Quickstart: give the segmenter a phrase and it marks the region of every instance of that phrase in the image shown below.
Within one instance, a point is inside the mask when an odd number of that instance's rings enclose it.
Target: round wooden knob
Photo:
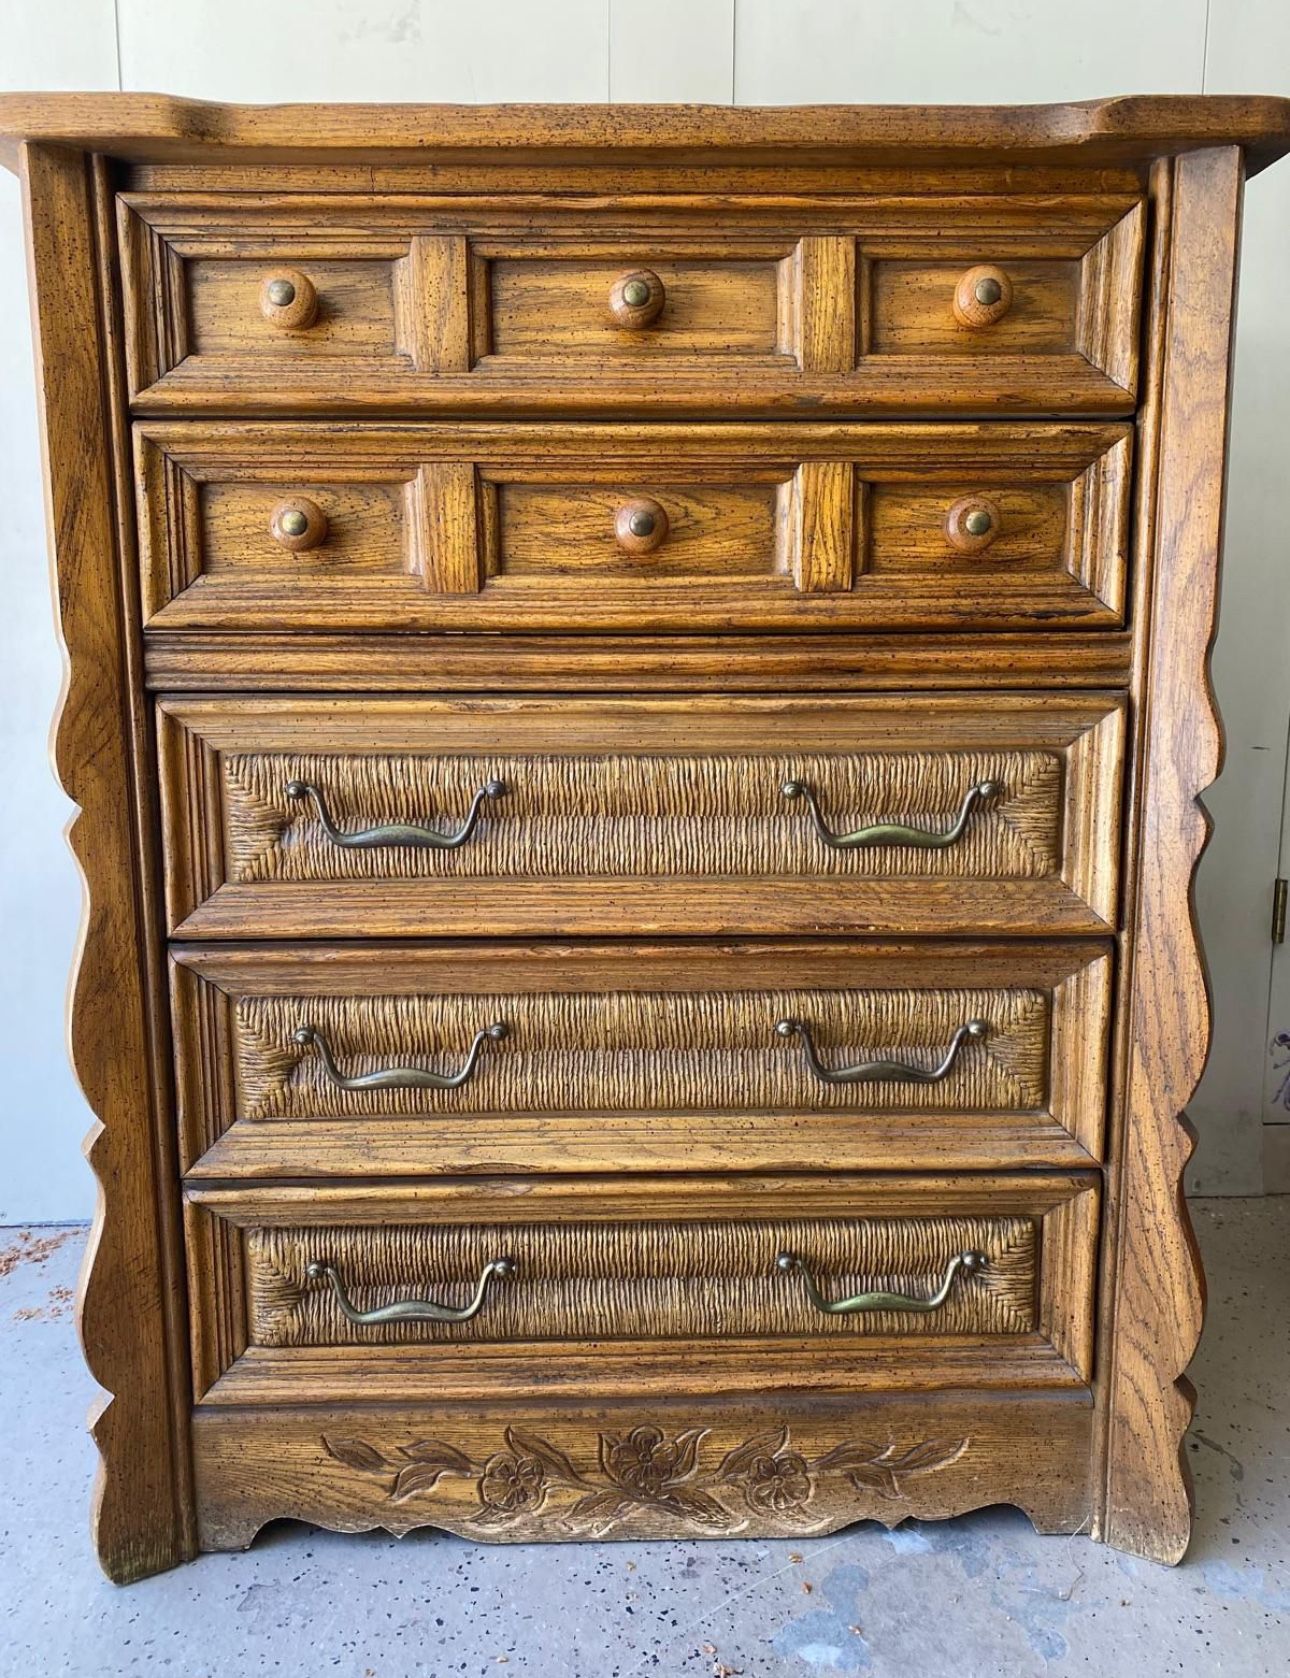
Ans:
[[[659,276],[648,269],[622,274],[612,285],[609,300],[609,311],[614,322],[621,327],[636,330],[651,326],[662,313],[666,299],[665,289]]]
[[[328,533],[328,519],[316,503],[304,497],[293,497],[279,503],[273,510],[269,525],[271,535],[285,549],[294,552],[315,548],[325,541]]]
[[[306,275],[296,270],[282,269],[268,275],[262,283],[260,294],[260,307],[264,318],[276,326],[288,330],[301,330],[310,327],[315,321],[318,311],[318,298],[316,288]]]
[[[961,325],[970,329],[978,329],[995,324],[1009,311],[1013,298],[1013,284],[1004,270],[991,265],[980,265],[970,269],[962,275],[956,287],[953,300],[954,315]]]
[[[963,554],[976,554],[984,551],[995,541],[1001,530],[1001,513],[997,504],[983,495],[964,496],[953,503],[946,516],[945,532],[950,545]]]
[[[658,549],[666,539],[669,531],[668,515],[660,503],[650,498],[639,498],[626,503],[618,509],[615,519],[615,533],[618,544],[623,551],[630,554],[648,554]]]

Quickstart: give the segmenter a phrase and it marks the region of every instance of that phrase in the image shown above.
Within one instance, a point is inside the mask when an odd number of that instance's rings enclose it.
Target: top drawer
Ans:
[[[119,206],[131,398],[145,414],[194,407],[268,411],[457,408],[523,412],[672,411],[1125,411],[1134,405],[1143,233],[1142,203],[1123,196],[796,201],[471,199],[257,199],[124,195]]]

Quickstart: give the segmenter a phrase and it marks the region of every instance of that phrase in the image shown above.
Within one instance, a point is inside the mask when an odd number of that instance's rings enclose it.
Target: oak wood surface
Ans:
[[[1014,1397],[987,1393],[778,1397],[773,1425],[756,1402],[655,1396],[602,1405],[515,1403],[503,1418],[490,1408],[431,1400],[412,1407],[281,1409],[268,1429],[262,1412],[204,1405],[193,1414],[200,1540],[206,1549],[244,1549],[266,1521],[285,1514],[344,1532],[381,1527],[399,1535],[425,1523],[490,1542],[683,1536],[810,1537],[868,1518],[892,1527],[905,1519],[942,1517],[979,1506],[984,1487],[1024,1510],[1040,1531],[1071,1533],[1087,1524],[1091,1410],[1083,1395],[1067,1391]]]
[[[24,151],[22,174],[32,293],[50,551],[67,667],[53,747],[60,784],[78,808],[68,836],[84,880],[83,921],[70,1005],[69,1042],[76,1074],[95,1118],[86,1149],[100,1189],[77,1301],[81,1338],[92,1373],[106,1394],[94,1407],[90,1427],[101,1455],[92,1514],[95,1542],[110,1576],[124,1583],[190,1557],[194,1548],[187,1430],[178,1406],[189,1394],[173,1330],[184,1299],[175,1241],[174,1148],[166,1078],[153,1032],[163,1030],[148,972],[157,952],[145,860],[154,844],[143,827],[152,768],[138,684],[137,602],[129,560],[118,551],[120,503],[111,481],[110,344],[103,320],[90,168],[86,159],[57,149],[30,147]]]
[[[898,1159],[908,1169],[1092,1164],[1101,1147],[1110,966],[1104,944],[1040,945],[513,946],[280,946],[177,948],[173,976],[181,1135],[189,1180],[637,1170],[885,1168]],[[808,1019],[820,1054],[832,1065],[882,1057],[935,1066],[961,1024],[979,1016],[989,1028],[944,1083],[824,1084],[812,1075],[799,1048],[774,1033],[782,1017]],[[509,1029],[467,1086],[448,1090],[340,1091],[294,1034],[304,1020],[322,1030],[347,1076],[412,1065],[452,1071],[477,1031],[497,1018]]]
[[[1053,1387],[1086,1384],[1090,1374],[1094,1262],[1100,1180],[1096,1175],[1019,1173],[1012,1176],[624,1178],[430,1180],[419,1184],[189,1186],[187,1193],[190,1262],[201,1283],[193,1314],[194,1382],[207,1403],[398,1402],[420,1397],[459,1398],[674,1391],[678,1378],[695,1392]],[[985,1244],[987,1269],[1018,1315],[983,1332],[975,1304],[950,1306],[948,1321],[892,1312],[870,1333],[862,1316],[823,1330],[797,1279],[774,1271],[775,1255],[795,1241],[845,1267],[864,1231],[841,1224],[877,1219],[875,1261],[907,1266],[902,1290],[915,1288],[909,1267],[943,1269],[955,1241],[971,1236]],[[423,1241],[449,1241],[458,1266],[478,1271],[502,1241],[519,1256],[516,1275],[493,1292],[515,1285],[522,1309],[513,1331],[494,1339],[484,1309],[473,1325],[369,1331],[326,1316],[326,1302],[304,1271],[312,1260],[331,1262],[356,1277],[366,1303],[432,1292],[415,1255]],[[685,1337],[686,1307],[667,1290],[651,1305],[651,1288],[667,1274],[706,1277],[692,1310],[732,1272],[750,1280],[744,1327],[728,1344],[713,1336]],[[571,1328],[603,1300],[596,1336],[568,1333],[558,1349],[523,1335],[523,1275],[550,1295],[551,1272],[569,1277],[567,1307],[548,1296],[542,1319],[555,1328],[562,1309]],[[631,1315],[623,1337],[612,1332],[619,1278],[631,1296]],[[274,1315],[298,1307],[309,1296],[303,1335]],[[836,1222],[832,1233],[793,1220]],[[747,1311],[764,1331],[749,1333]],[[741,1322],[732,1294],[731,1323]]]
[[[752,107],[639,105],[223,105],[156,94],[12,94],[0,95],[0,159],[13,165],[14,147],[25,138],[132,157],[197,159],[225,154],[320,163],[361,153],[389,156],[460,152],[491,153],[518,164],[533,150],[563,157],[649,152],[680,160],[713,149],[777,163],[797,150],[853,163],[886,156],[906,170],[984,154],[1021,163],[1065,162],[1088,168],[1225,144],[1244,149],[1251,174],[1290,149],[1290,100],[1267,96],[1132,96],[1080,103],[998,107],[977,105]]]
[[[467,630],[937,629],[1118,627],[1123,620],[1131,443],[1120,426],[845,426],[637,428],[504,426],[340,428],[153,423],[135,430],[146,621],[152,629]],[[984,552],[962,554],[946,534],[946,515],[967,492],[988,496],[1000,512],[997,537]],[[640,498],[661,503],[667,534],[646,551],[625,552],[615,533],[618,510]],[[272,529],[277,507],[302,499],[319,508],[326,534],[287,556]]]
[[[1182,1559],[1190,1533],[1190,1483],[1182,1447],[1194,1399],[1184,1373],[1200,1336],[1204,1281],[1181,1185],[1193,1138],[1182,1112],[1203,1071],[1209,1037],[1208,987],[1194,920],[1191,886],[1210,823],[1199,798],[1221,767],[1221,734],[1209,682],[1209,653],[1215,626],[1227,436],[1233,313],[1243,174],[1240,152],[1226,146],[1177,161],[1168,190],[1167,293],[1159,324],[1156,488],[1143,548],[1151,559],[1149,604],[1138,671],[1139,758],[1134,777],[1134,883],[1127,924],[1121,1137],[1112,1183],[1116,1237],[1108,1256],[1104,1487],[1096,1527],[1109,1541],[1168,1562]]]
[[[1115,697],[929,696],[913,711],[899,699],[463,700],[169,699],[160,705],[170,927],[182,937],[505,936],[772,933],[1105,932],[1115,917],[1122,709]],[[461,819],[476,790],[497,778],[506,786],[460,849],[344,848],[326,831],[312,802],[290,795],[296,781],[317,787],[342,833],[394,822],[429,822],[445,832]],[[973,786],[992,787],[954,844],[925,850],[901,842],[836,850],[817,834],[802,801],[784,797],[785,783],[810,781],[835,830],[891,821],[946,832]]]
[[[437,1525],[475,1537],[777,1535],[1015,1501],[1038,1523],[1172,1562],[1187,1544],[1184,1433],[1202,1286],[1179,1184],[1190,1141],[1178,1116],[1202,1065],[1209,1020],[1188,895],[1219,741],[1204,669],[1216,590],[1237,231],[1242,179],[1290,147],[1290,101],[1155,98],[1015,109],[226,107],[138,95],[0,97],[0,157],[25,169],[53,547],[70,672],[56,748],[89,900],[71,1030],[103,1193],[81,1308],[86,1355],[106,1389],[95,1535],[109,1575],[129,1580],[293,1514],[345,1529]],[[972,1240],[991,1256],[934,1314],[812,1315],[802,1278],[767,1268],[788,1238],[815,1251],[825,1293],[883,1280],[926,1295],[948,1246]],[[521,1261],[466,1323],[376,1329],[352,1322],[308,1262],[336,1263],[364,1308],[438,1288],[458,1303],[503,1236]],[[828,1084],[777,1018],[806,1022],[825,1068],[878,1053],[930,1069],[966,1015],[982,1020],[938,1083]],[[457,1090],[348,1090],[345,1079],[398,1066],[449,1071],[495,1011],[507,1024]],[[958,834],[947,846],[829,846],[785,781],[808,782],[834,831],[883,822]],[[483,787],[476,826],[457,849],[343,843],[369,823],[455,827]]]
[[[1144,223],[1139,199],[1115,195],[1004,197],[790,199],[771,220],[776,201],[705,202],[671,195],[626,200],[463,198],[316,199],[125,195],[119,202],[132,392],[139,410],[409,406],[577,410],[647,405],[650,410],[938,406],[1017,411],[1046,406],[1098,412],[1132,405]],[[987,329],[966,330],[954,303],[962,270],[985,249],[1011,266],[1011,307]],[[613,292],[632,273],[650,275],[651,307],[624,326],[613,317]],[[287,314],[262,305],[273,272],[297,275]]]

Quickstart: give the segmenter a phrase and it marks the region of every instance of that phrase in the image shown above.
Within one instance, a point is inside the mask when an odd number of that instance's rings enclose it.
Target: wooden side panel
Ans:
[[[192,1554],[186,1429],[178,1405],[177,1351],[170,1331],[179,1263],[165,1215],[173,1180],[161,1124],[154,1125],[155,1077],[146,950],[151,929],[136,800],[146,738],[137,707],[137,645],[130,644],[137,611],[119,555],[107,404],[111,349],[102,322],[94,212],[87,159],[73,153],[31,147],[24,155],[23,175],[34,303],[39,395],[45,444],[48,523],[68,669],[54,752],[62,784],[79,809],[70,838],[85,880],[86,904],[69,1035],[77,1075],[98,1123],[88,1147],[101,1190],[81,1288],[80,1327],[89,1367],[108,1395],[91,1422],[102,1459],[93,1507],[95,1539],[105,1571],[122,1582],[171,1566]]]
[[[1209,825],[1198,799],[1218,771],[1222,743],[1207,676],[1221,543],[1231,341],[1242,172],[1240,153],[1223,148],[1187,156],[1174,165],[1168,308],[1160,324],[1160,425],[1149,645],[1138,700],[1141,733],[1135,821],[1137,870],[1127,944],[1127,1048],[1118,1175],[1112,1178],[1116,1235],[1109,1301],[1105,1484],[1096,1530],[1119,1548],[1167,1562],[1180,1560],[1190,1538],[1189,1486],[1181,1450],[1193,1396],[1183,1375],[1199,1337],[1203,1301],[1202,1277],[1180,1181],[1193,1141],[1180,1114],[1202,1071],[1210,1032],[1207,988],[1191,907],[1191,884]]]

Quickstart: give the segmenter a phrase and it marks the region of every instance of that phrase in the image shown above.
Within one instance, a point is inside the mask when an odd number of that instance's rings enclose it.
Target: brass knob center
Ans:
[[[990,307],[998,303],[1002,296],[1002,286],[996,278],[990,277],[979,280],[974,289],[974,294],[977,301],[984,306]]]
[[[295,537],[304,535],[310,524],[305,514],[297,509],[291,509],[282,514],[279,521],[279,527],[285,534]]]
[[[623,297],[625,302],[634,307],[640,307],[649,301],[650,295],[650,290],[647,284],[641,279],[631,279],[623,286]]]
[[[289,280],[279,279],[270,282],[267,288],[267,295],[270,302],[279,307],[285,307],[294,302],[296,295],[296,288]]]
[[[650,536],[654,533],[656,526],[656,519],[652,512],[642,510],[632,513],[628,521],[628,528],[635,537],[645,538]]]
[[[964,525],[968,533],[975,538],[985,535],[991,530],[993,523],[990,513],[983,508],[976,508],[969,512],[964,521]]]

